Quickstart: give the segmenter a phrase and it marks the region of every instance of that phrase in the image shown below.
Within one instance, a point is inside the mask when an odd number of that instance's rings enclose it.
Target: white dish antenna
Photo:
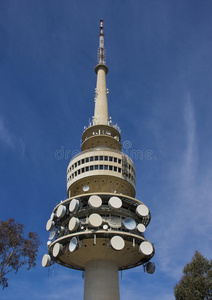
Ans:
[[[49,267],[51,263],[51,259],[50,255],[46,254],[45,254],[42,259],[42,266],[45,267]]]
[[[53,256],[56,257],[60,256],[62,253],[63,249],[63,245],[59,243],[56,243],[53,248]]]
[[[142,204],[141,204],[137,206],[136,211],[137,215],[141,217],[145,217],[149,214],[149,210],[146,205]]]
[[[118,251],[123,249],[125,245],[125,242],[123,238],[119,236],[113,236],[110,241],[110,243],[113,249],[118,250]]]
[[[69,205],[69,211],[72,213],[76,212],[78,210],[79,206],[79,200],[75,199],[72,199]]]
[[[114,196],[110,198],[108,202],[108,205],[111,207],[109,208],[116,209],[120,209],[122,205],[122,200],[118,197]]]
[[[83,191],[85,192],[89,191],[90,187],[88,185],[84,185],[86,186],[83,186]]]
[[[126,229],[130,230],[134,230],[136,227],[136,223],[134,219],[130,217],[128,217],[124,219],[123,224]]]
[[[108,230],[108,225],[106,224],[104,224],[103,227],[104,230]]]
[[[79,226],[80,222],[78,218],[74,217],[72,217],[69,222],[69,223],[68,227],[70,231],[76,231]]]
[[[139,252],[142,254],[147,255],[147,256],[152,254],[154,249],[153,248],[152,244],[150,242],[146,241],[145,241],[141,243],[139,247]]]
[[[90,215],[88,219],[89,223],[91,226],[96,228],[97,227],[101,226],[102,222],[102,217],[98,214],[94,213]]]
[[[50,230],[49,233],[49,240],[52,240],[56,235],[56,230]]]
[[[115,228],[120,228],[122,226],[122,222],[120,218],[118,217],[112,216],[108,218],[108,223],[110,227]]]
[[[144,224],[140,223],[137,225],[137,230],[141,233],[145,232],[146,228]]]
[[[46,230],[49,231],[53,230],[55,225],[55,222],[50,219],[49,219],[46,224]]]
[[[66,206],[62,205],[60,205],[57,210],[57,214],[56,212],[58,218],[61,218],[65,215],[66,211]]]
[[[52,213],[50,217],[51,220],[54,220],[56,218],[56,214],[54,213]]]
[[[102,203],[102,199],[97,195],[93,195],[89,197],[88,204],[91,208],[95,209],[101,207]]]
[[[72,237],[71,241],[70,239],[69,247],[69,251],[72,252],[76,250],[78,245],[78,239],[76,237]]]

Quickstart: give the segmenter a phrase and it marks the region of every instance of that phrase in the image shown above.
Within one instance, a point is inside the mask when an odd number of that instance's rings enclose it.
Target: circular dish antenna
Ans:
[[[86,186],[83,186],[83,191],[85,192],[89,191],[90,187],[88,185],[84,185]]]
[[[80,223],[78,218],[72,217],[69,222],[69,223],[68,227],[70,231],[76,231],[79,226]]]
[[[46,224],[46,230],[49,231],[53,230],[55,225],[55,222],[50,219],[49,219]]]
[[[94,213],[90,215],[88,220],[90,225],[93,227],[97,227],[101,226],[102,222],[102,217],[98,214]]]
[[[72,237],[71,241],[70,239],[69,247],[69,251],[72,252],[76,250],[78,245],[78,239],[76,237]]]
[[[108,218],[108,223],[110,227],[115,228],[120,228],[122,226],[122,222],[120,218],[118,217],[116,217],[112,216]]]
[[[42,266],[45,267],[49,267],[51,263],[51,259],[50,255],[46,254],[45,254],[42,259]]]
[[[110,198],[108,202],[108,205],[111,207],[109,208],[116,209],[120,209],[122,205],[122,200],[118,197],[114,196]]]
[[[53,256],[56,257],[60,256],[62,253],[63,249],[63,245],[59,243],[56,243],[53,248]]]
[[[146,228],[144,224],[140,223],[137,225],[137,230],[141,233],[145,232]]]
[[[71,201],[69,205],[69,211],[72,213],[76,212],[78,210],[79,206],[79,200],[75,199],[71,200]]]
[[[57,210],[57,214],[56,212],[58,218],[61,218],[65,215],[66,211],[66,206],[62,205],[60,205]]]
[[[52,213],[50,217],[50,220],[54,220],[56,218],[56,214],[54,213]]]
[[[108,225],[106,224],[104,224],[103,227],[104,230],[108,230]]]
[[[139,247],[139,252],[145,255],[151,255],[153,251],[153,247],[151,243],[146,241],[145,241],[141,243]]]
[[[51,241],[47,241],[47,247],[49,247],[51,243]]]
[[[152,274],[155,272],[155,263],[151,262],[148,262],[146,265],[146,269],[147,273]]]
[[[97,208],[101,207],[102,203],[102,199],[97,195],[93,195],[89,197],[88,203],[90,207],[94,209]]]
[[[52,240],[56,235],[56,230],[50,230],[49,235],[49,240]]]
[[[137,206],[136,211],[137,215],[141,217],[145,217],[149,214],[149,210],[146,205],[142,204],[141,204]]]
[[[124,219],[123,224],[126,229],[130,230],[134,230],[136,226],[136,223],[134,219],[130,217],[128,217]]]
[[[122,250],[124,248],[125,244],[125,242],[123,238],[119,236],[113,236],[110,241],[110,243],[113,249],[118,250]]]

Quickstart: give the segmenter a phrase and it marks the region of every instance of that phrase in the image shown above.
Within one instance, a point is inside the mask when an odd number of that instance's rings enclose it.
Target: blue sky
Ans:
[[[13,217],[25,226],[25,232],[36,231],[44,245],[40,247],[36,268],[29,271],[22,267],[17,274],[9,274],[9,287],[1,293],[1,299],[26,299],[37,300],[83,298],[83,281],[81,272],[56,266],[47,269],[41,268],[41,258],[47,252],[46,242],[49,236],[44,227],[55,205],[66,198],[66,168],[73,155],[80,150],[80,141],[83,130],[93,115],[96,78],[94,69],[97,59],[99,20],[104,19],[105,43],[109,71],[107,78],[109,113],[122,130],[123,151],[131,156],[137,151],[144,156],[135,158],[137,190],[136,198],[144,202],[151,210],[152,218],[145,237],[155,244],[156,252],[153,260],[156,264],[156,271],[154,275],[145,274],[142,267],[123,272],[120,282],[121,300],[146,299],[169,300],[174,299],[173,287],[180,279],[184,265],[191,260],[196,249],[211,259],[212,239],[211,233],[212,221],[211,215],[212,209],[212,126],[211,122],[212,98],[212,2],[208,0],[177,1],[161,0],[110,0],[106,1],[40,0],[0,0],[0,166],[1,170],[0,193],[1,204],[0,219],[4,220]],[[61,158],[55,154],[61,152]]]

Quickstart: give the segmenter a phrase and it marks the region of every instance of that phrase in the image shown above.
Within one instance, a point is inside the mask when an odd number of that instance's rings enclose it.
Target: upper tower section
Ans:
[[[82,151],[98,147],[99,148],[105,147],[110,148],[121,151],[121,143],[120,145],[121,138],[118,126],[112,124],[112,119],[108,117],[108,105],[107,94],[108,92],[106,84],[106,75],[108,72],[108,68],[106,65],[105,52],[104,43],[104,39],[103,20],[100,20],[99,46],[98,53],[98,63],[95,68],[95,71],[97,75],[97,79],[95,91],[95,102],[94,115],[92,119],[92,122],[89,127],[83,132],[82,139],[82,145],[81,149]]]

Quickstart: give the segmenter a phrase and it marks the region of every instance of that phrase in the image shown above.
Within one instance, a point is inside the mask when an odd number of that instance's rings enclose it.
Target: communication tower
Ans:
[[[144,233],[151,219],[150,211],[145,204],[135,198],[135,167],[129,156],[121,152],[121,137],[119,127],[113,124],[112,119],[108,117],[108,105],[107,98],[108,90],[106,86],[106,76],[108,69],[105,58],[103,19],[100,24],[98,63],[95,69],[97,76],[97,82],[95,92],[95,107],[93,119],[88,128],[86,126],[82,136],[81,152],[70,161],[67,170],[67,199],[61,202],[54,208],[49,220],[47,221],[46,228],[49,232],[48,253],[43,256],[42,263],[43,267],[48,267],[55,262],[65,267],[84,271],[84,300],[120,300],[118,271],[136,267],[140,265],[144,265],[144,270],[150,273],[154,273],[154,263],[148,262],[154,255],[154,245],[145,239]]]

